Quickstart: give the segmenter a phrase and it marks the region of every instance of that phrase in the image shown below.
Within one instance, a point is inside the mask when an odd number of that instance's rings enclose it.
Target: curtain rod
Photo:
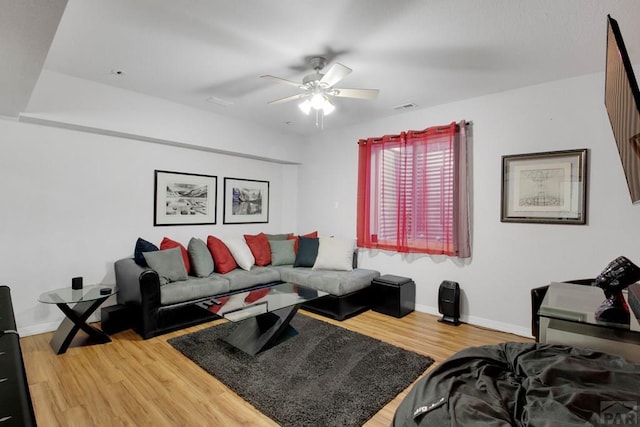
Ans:
[[[375,142],[380,141],[385,137],[376,137],[378,138],[374,138],[360,139],[355,143],[359,145],[361,141],[369,139],[371,139]],[[473,122],[471,121],[465,121],[465,127],[467,127],[471,126]],[[399,135],[387,135],[385,136],[393,138],[395,137],[399,137]],[[430,128],[428,128],[420,131],[412,131],[415,132],[423,132]],[[444,127],[448,127],[446,125],[444,126],[434,126],[438,128]],[[460,124],[456,123],[456,129],[459,129],[459,125]],[[407,132],[411,132],[409,131],[404,131]]]

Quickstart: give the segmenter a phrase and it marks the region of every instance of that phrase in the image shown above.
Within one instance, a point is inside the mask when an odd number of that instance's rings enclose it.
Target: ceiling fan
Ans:
[[[262,78],[295,87],[303,91],[301,93],[270,101],[269,104],[278,104],[298,100],[303,100],[298,106],[304,113],[308,115],[312,109],[316,111],[316,118],[320,115],[324,116],[330,114],[335,108],[331,101],[331,97],[337,97],[363,99],[371,100],[376,98],[379,92],[379,89],[368,89],[336,88],[335,85],[353,71],[350,68],[338,63],[332,65],[324,75],[320,71],[326,66],[326,59],[319,56],[317,57],[312,57],[309,61],[315,72],[305,76],[301,83],[270,75],[263,75]]]

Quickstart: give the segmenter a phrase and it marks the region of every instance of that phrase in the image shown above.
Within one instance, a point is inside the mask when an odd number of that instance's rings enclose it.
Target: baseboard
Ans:
[[[52,322],[37,324],[22,328],[18,327],[18,334],[22,337],[41,334],[49,332],[54,331],[59,327],[60,321]]]
[[[475,316],[469,316],[461,314],[460,320],[465,323],[471,324],[477,326],[517,335],[528,338],[532,338],[530,327],[520,327],[516,325],[500,322]],[[439,316],[441,315],[436,307],[416,304],[416,311]]]
[[[473,316],[468,316],[462,315],[460,320],[465,323],[509,333],[528,338],[532,338],[530,329],[514,325]],[[58,328],[60,321],[51,322],[34,325],[22,328],[18,328],[18,332],[20,336],[29,336],[54,331]],[[437,307],[433,307],[419,304],[416,303],[415,310],[419,312],[440,316]],[[100,320],[95,313],[90,317],[89,322],[95,322]]]
[[[56,331],[60,324],[63,319],[64,318],[60,318],[59,320],[27,326],[28,327],[18,327],[17,331],[20,337],[23,337]],[[89,323],[99,322],[100,318],[98,314],[94,312],[87,321]]]

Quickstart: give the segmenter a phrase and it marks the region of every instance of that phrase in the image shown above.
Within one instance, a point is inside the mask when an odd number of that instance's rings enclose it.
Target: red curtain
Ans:
[[[413,252],[465,257],[470,257],[468,217],[467,159],[465,122],[443,126],[432,127],[419,131],[409,131],[396,135],[388,135],[359,141],[358,191],[357,210],[357,242],[359,247],[391,250],[399,252]]]

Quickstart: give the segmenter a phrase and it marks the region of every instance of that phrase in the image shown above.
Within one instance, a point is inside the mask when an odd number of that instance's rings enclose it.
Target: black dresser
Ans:
[[[0,285],[0,427],[17,426],[35,426],[36,422],[30,395],[20,346],[19,337],[16,327],[9,287]]]

